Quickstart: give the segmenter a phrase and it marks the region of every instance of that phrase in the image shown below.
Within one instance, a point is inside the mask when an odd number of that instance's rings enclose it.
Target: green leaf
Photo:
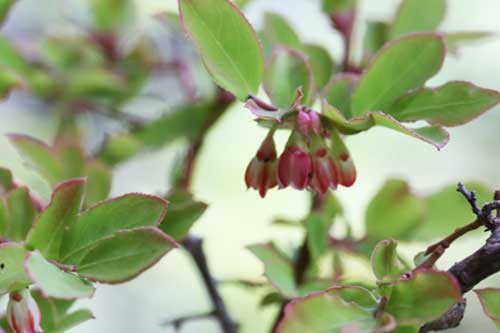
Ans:
[[[56,260],[60,259],[63,240],[68,229],[75,223],[82,204],[86,181],[82,179],[75,179],[62,183],[57,186],[52,194],[51,202],[47,207],[40,215],[36,223],[29,233],[25,244],[31,249],[36,249],[40,251],[44,257],[50,260]]]
[[[323,112],[325,116],[331,120],[340,131],[346,134],[352,134],[367,130],[376,125],[385,127],[399,132],[418,139],[434,146],[439,150],[443,148],[449,141],[449,133],[444,129],[440,127],[432,127],[410,128],[403,125],[391,116],[381,112],[369,112],[366,116],[353,118],[347,121],[341,112],[324,101],[323,104]]]
[[[69,264],[78,265],[82,259],[91,249],[100,240],[111,237],[116,233],[125,230],[133,229],[141,227],[157,227],[165,215],[168,204],[162,198],[140,194],[128,194],[123,196],[99,203],[81,214],[76,222],[68,232],[64,240],[61,252],[62,262]]]
[[[4,207],[0,209],[4,211],[3,215],[5,220],[5,225],[4,234],[7,239],[14,241],[23,241],[33,224],[36,212],[36,208],[31,198],[29,191],[26,187],[19,187],[9,192],[5,200]]]
[[[364,39],[364,47],[365,57],[370,58],[383,47],[388,40],[389,39],[388,34],[390,27],[386,22],[376,21],[368,21],[367,28]]]
[[[341,112],[342,118],[347,119],[352,119],[351,105],[352,95],[358,83],[358,77],[353,75],[345,74],[340,74],[335,77],[325,88],[322,94],[324,99],[332,106]]]
[[[310,253],[313,260],[314,261],[318,260],[323,254],[325,254],[329,246],[329,231],[333,221],[332,219],[327,219],[317,215],[312,214],[306,219],[305,224],[307,232],[307,242]]]
[[[444,33],[444,40],[446,44],[448,51],[454,54],[458,54],[458,49],[465,44],[482,41],[482,40],[494,37],[495,35],[494,33],[485,31],[467,31],[463,32],[450,32]]]
[[[392,179],[385,182],[382,188],[375,195],[367,207],[365,215],[365,224],[367,237],[375,241],[383,240],[392,238],[404,241],[411,240],[414,232],[425,220],[427,211],[426,201],[412,192],[407,182],[399,179]]]
[[[399,258],[397,252],[397,241],[393,240],[383,240],[376,245],[371,257],[371,264],[373,272],[379,283],[390,283],[395,281],[405,272],[406,268],[402,261]]]
[[[101,153],[101,158],[107,163],[111,165],[115,165],[119,163],[127,160],[139,153],[143,147],[143,143],[135,136],[127,133],[128,134],[119,134],[108,137],[102,152]],[[147,127],[151,128],[155,125],[147,125]],[[168,132],[168,127],[165,132],[169,133]],[[142,131],[146,131],[146,129],[142,129]]]
[[[492,108],[500,102],[500,93],[496,91],[478,87],[468,82],[449,82],[442,86],[435,88],[423,88],[403,96],[399,99],[388,109],[387,113],[391,115],[399,121],[413,121],[424,120],[435,126],[456,126],[464,124],[472,120],[488,110]]]
[[[177,246],[175,241],[155,227],[143,227],[130,230],[123,230],[116,232],[113,236],[99,240],[87,251],[85,256],[80,261],[77,267],[77,272],[81,275],[91,280],[106,283],[118,283],[125,282],[137,276],[160,260],[168,251]]]
[[[328,14],[333,14],[339,12],[343,12],[352,10],[355,6],[356,4],[356,0],[322,0],[322,10]]]
[[[359,333],[391,332],[395,327],[394,317],[384,313],[380,319],[375,318],[373,312],[352,301],[344,300],[335,290],[327,291],[310,295],[293,301],[288,304],[285,309],[285,315],[279,324],[276,333],[315,333],[319,332],[338,333],[346,332]]]
[[[0,66],[7,68],[20,75],[24,75],[29,73],[31,68],[29,63],[24,59],[20,53],[5,36],[0,36]]]
[[[284,296],[288,298],[292,298],[298,295],[297,287],[295,281],[293,266],[289,258],[284,254],[272,243],[266,244],[249,245],[248,249],[258,258],[263,262],[266,276],[274,287]]]
[[[308,57],[311,68],[313,73],[314,81],[317,87],[317,89],[321,89],[325,87],[335,72],[335,64],[332,58],[327,50],[321,46],[312,44],[306,44],[304,47],[304,51]]]
[[[415,239],[424,240],[433,240],[447,235],[455,230],[455,229],[473,221],[476,217],[472,212],[470,206],[463,196],[457,192],[457,185],[450,185],[431,195],[426,198],[427,204],[428,214],[424,224],[414,234]],[[483,184],[476,182],[464,182],[468,189],[476,191],[477,199],[480,204],[491,201],[493,191]]]
[[[429,270],[414,272],[410,278],[399,280],[394,286],[385,310],[393,315],[399,324],[422,324],[439,318],[447,312],[452,307],[462,299],[459,285],[450,273]]]
[[[63,332],[83,322],[94,318],[93,314],[88,309],[82,309],[69,313],[67,312],[73,304],[74,300],[57,299],[53,298],[47,298],[43,296],[40,290],[32,289],[32,295],[39,307],[42,315],[42,327],[45,332]]]
[[[1,99],[7,96],[11,90],[22,85],[22,80],[18,74],[12,71],[7,68],[3,68],[3,66],[0,66],[0,99]]]
[[[93,296],[95,289],[91,284],[73,273],[64,272],[56,266],[46,261],[46,259],[37,251],[35,252],[30,252],[25,260],[25,269],[32,282],[39,288],[45,297],[50,297],[66,299],[88,298]]]
[[[278,46],[273,53],[270,61],[266,68],[264,79],[264,87],[272,102],[276,106],[283,109],[288,109],[296,99],[298,87],[302,87],[303,96],[301,104],[307,105],[311,103],[314,95],[314,86],[312,70],[306,57],[298,51],[282,46]]]
[[[10,134],[9,138],[11,142],[24,159],[35,169],[47,179],[52,186],[62,179],[63,167],[51,150],[51,148],[43,142],[34,138],[28,136],[16,134]]]
[[[86,206],[90,205],[103,200],[107,198],[111,190],[112,180],[112,175],[111,171],[105,164],[98,160],[92,160],[86,164],[85,169],[86,167],[85,173],[87,177],[87,189],[85,199]]]
[[[240,11],[230,0],[179,0],[179,9],[183,26],[195,44],[199,51],[206,67],[217,84],[236,95],[239,100],[243,101],[247,99],[248,95],[256,93],[262,80],[263,68],[263,60],[262,51],[256,33]]]
[[[7,243],[0,243],[0,295],[4,294],[8,292],[18,290],[28,286],[31,282],[25,272],[24,267],[24,260],[27,252],[21,243]]]
[[[163,221],[160,225],[161,230],[176,240],[180,241],[185,238],[193,224],[202,216],[208,206],[204,203],[193,200],[192,194],[181,190],[171,192],[167,197],[169,204],[169,209]]]
[[[105,31],[112,31],[122,29],[129,25],[133,19],[136,12],[136,9],[134,5],[134,1],[128,0],[91,0],[90,4],[95,23],[98,28]]]
[[[272,48],[276,45],[285,45],[298,50],[302,49],[302,44],[298,35],[289,24],[283,17],[277,14],[271,13],[266,13],[264,17],[264,23],[263,34],[266,40]]]
[[[441,67],[445,56],[445,44],[439,35],[428,33],[407,36],[387,44],[374,58],[371,63],[365,71],[353,96],[352,111],[353,116],[364,116],[370,111],[384,111],[392,105],[395,100],[408,91],[421,87],[426,81],[437,73]]]
[[[436,30],[444,18],[446,11],[446,0],[403,0],[398,10],[398,12],[392,24],[389,34],[389,38],[393,39],[399,36],[415,32],[432,31]]]
[[[17,0],[0,0],[0,23],[1,25],[4,21],[10,9],[15,2]]]
[[[480,289],[474,290],[480,301],[484,312],[490,319],[494,322],[498,329],[500,329],[500,289],[496,288],[486,288],[484,289]]]
[[[0,167],[0,194],[11,190],[13,186],[13,179],[12,174],[10,170],[2,167]]]

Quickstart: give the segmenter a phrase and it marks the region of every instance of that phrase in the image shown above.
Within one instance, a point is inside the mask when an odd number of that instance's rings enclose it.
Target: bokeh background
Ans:
[[[263,267],[244,247],[249,244],[274,239],[285,249],[300,241],[301,235],[292,229],[271,225],[274,217],[301,218],[308,208],[308,194],[291,190],[273,191],[262,201],[254,191],[246,191],[243,180],[244,170],[265,132],[257,127],[248,111],[238,103],[224,116],[210,133],[196,167],[193,190],[198,198],[210,204],[208,211],[196,225],[193,232],[205,238],[205,246],[214,274],[220,279],[246,278],[261,279]],[[358,234],[362,234],[363,214],[368,201],[388,177],[403,177],[420,193],[428,193],[448,184],[471,179],[478,180],[494,188],[500,188],[500,108],[460,128],[451,129],[451,143],[439,153],[431,146],[397,133],[377,128],[347,139],[360,176],[353,188],[339,190],[338,196],[346,207],[347,217]],[[97,319],[75,328],[72,333],[102,333],[173,332],[172,328],[161,327],[159,323],[169,318],[209,310],[209,302],[195,270],[186,254],[178,249],[134,281],[118,286],[99,285],[94,299],[78,303],[92,309]],[[33,187],[47,197],[48,189],[40,177],[25,167],[5,137],[6,133],[16,132],[25,133],[50,141],[55,133],[56,121],[35,102],[15,93],[0,105],[0,164],[12,169],[18,180]],[[319,0],[254,0],[244,9],[251,22],[259,28],[265,11],[278,12],[286,17],[304,40],[323,44],[339,60],[342,54],[340,37],[331,29],[325,16],[319,14]],[[481,86],[500,90],[500,37],[461,48],[460,56],[448,58],[441,73],[429,83],[436,86],[449,80],[469,80]],[[20,0],[4,28],[6,34],[55,34],[73,24],[81,8],[76,0]],[[167,175],[176,154],[175,146],[164,150],[141,155],[122,165],[115,171],[112,195],[133,192],[159,193],[168,188]],[[500,33],[500,2],[496,0],[449,0],[448,13],[442,31],[482,30]],[[231,312],[242,324],[242,333],[266,333],[277,309],[259,310],[259,293],[232,286],[223,286],[222,290]],[[468,295],[469,305],[462,327],[449,332],[496,332],[494,325],[481,313],[478,302],[473,295]],[[360,23],[370,19],[389,19],[394,14],[398,0],[363,0],[361,4]],[[455,244],[438,265],[444,269],[480,246],[485,237],[477,234]],[[146,30],[152,14],[164,10],[176,11],[175,0],[137,0],[137,6]],[[182,333],[215,333],[220,331],[214,322],[206,320],[185,325]],[[426,244],[411,244],[404,247],[409,257],[424,248]],[[483,282],[485,286],[500,287],[500,275]],[[366,275],[366,267],[359,265],[352,269],[352,275]],[[175,96],[176,90],[165,83],[165,93]],[[278,136],[279,147],[284,144],[286,137]],[[364,25],[360,24],[356,34],[362,36]]]

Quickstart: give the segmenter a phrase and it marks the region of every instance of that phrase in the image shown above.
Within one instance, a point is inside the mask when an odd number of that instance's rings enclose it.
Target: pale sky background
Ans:
[[[249,244],[275,239],[285,248],[298,243],[301,235],[269,224],[276,215],[299,218],[307,211],[307,194],[288,190],[270,192],[264,201],[254,191],[246,191],[243,180],[244,170],[265,132],[257,127],[248,111],[239,104],[224,116],[210,134],[199,160],[193,187],[196,196],[210,204],[210,208],[196,226],[194,232],[207,238],[205,244],[213,271],[220,278],[259,278],[262,274],[262,266],[244,247]],[[477,179],[494,188],[500,188],[500,112],[499,108],[463,127],[451,130],[451,142],[443,151],[437,152],[432,146],[389,130],[377,129],[349,138],[347,142],[357,165],[359,177],[355,186],[338,192],[356,231],[361,233],[364,210],[368,201],[388,177],[404,177],[419,193],[428,193],[460,180]],[[80,302],[94,311],[97,319],[74,329],[71,333],[143,333],[174,332],[158,325],[163,319],[209,310],[208,301],[192,265],[182,251],[175,251],[166,257],[156,266],[132,282],[117,286],[99,286],[94,299]],[[283,14],[306,41],[321,43],[339,60],[342,52],[339,37],[332,31],[326,18],[318,14],[318,0],[255,0],[245,9],[250,21],[258,28],[264,12],[271,11]],[[0,164],[12,168],[21,181],[37,188],[45,188],[41,179],[25,168],[5,138],[4,133],[19,132],[50,140],[56,124],[45,113],[33,112],[37,105],[26,103],[15,109],[10,102],[0,106]],[[443,71],[429,84],[437,85],[449,80],[468,80],[485,87],[500,89],[500,37],[463,48],[458,58],[447,58]],[[134,191],[157,193],[165,190],[166,176],[175,149],[167,149],[140,157],[119,167],[115,172],[113,195]],[[500,0],[449,0],[448,13],[441,31],[484,30],[500,33]],[[274,316],[275,309],[258,310],[258,295],[235,287],[224,287],[222,291],[234,317],[242,322],[242,333],[267,333],[270,318]],[[66,23],[58,17],[62,0],[43,0],[21,0],[12,20],[20,19],[40,21],[40,27],[53,34],[58,32]],[[476,298],[470,293],[468,311],[462,326],[450,333],[483,332],[496,332],[495,326],[480,312]],[[393,14],[398,0],[363,0],[360,19],[389,19]],[[480,245],[483,239],[469,238],[454,246],[438,266],[445,269]],[[173,0],[137,0],[144,20],[157,11],[176,8]],[[218,327],[209,320],[186,325],[182,333],[219,333]],[[422,243],[405,247],[409,256],[426,247]],[[68,0],[63,11],[75,16],[79,9]],[[500,287],[500,276],[485,282],[483,286]],[[285,137],[279,137],[280,146],[284,144]]]

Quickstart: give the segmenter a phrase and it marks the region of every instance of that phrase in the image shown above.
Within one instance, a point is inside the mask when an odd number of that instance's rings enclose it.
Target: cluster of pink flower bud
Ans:
[[[282,154],[278,159],[273,137],[274,129],[270,132],[261,145],[257,153],[248,166],[246,171],[245,180],[248,188],[252,188],[258,190],[261,197],[265,197],[267,190],[275,187],[284,188],[290,186],[300,190],[307,189],[324,194],[330,189],[336,189],[339,184],[348,187],[354,183],[356,178],[356,171],[347,150],[339,138],[328,147],[327,139],[329,132],[322,128],[320,114],[305,107],[298,106],[295,127]]]
[[[7,321],[9,326],[13,333],[38,333],[43,332],[41,326],[41,314],[38,305],[31,295],[28,289],[24,289],[16,292],[11,292],[7,308]]]

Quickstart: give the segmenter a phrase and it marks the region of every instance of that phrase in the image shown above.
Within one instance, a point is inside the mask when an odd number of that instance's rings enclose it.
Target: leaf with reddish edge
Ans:
[[[24,187],[18,187],[7,193],[4,199],[4,207],[0,208],[0,220],[4,220],[0,228],[3,229],[3,236],[12,241],[21,241],[25,239],[28,232],[33,224],[37,210],[37,208],[34,203],[28,188],[23,186]]]
[[[66,299],[89,298],[93,296],[95,289],[92,284],[84,280],[76,274],[63,271],[53,264],[49,263],[38,251],[28,253],[25,260],[24,265],[25,270],[30,279],[40,290],[44,297],[52,297],[60,299]]]
[[[358,133],[362,131],[365,131],[376,125],[385,127],[419,139],[434,146],[440,151],[449,141],[449,133],[444,129],[440,127],[424,127],[413,129],[407,127],[393,118],[393,117],[382,112],[369,112],[363,117],[357,117],[347,120],[339,110],[330,105],[325,101],[323,101],[323,114],[330,120],[331,120],[340,131],[346,134]]]
[[[273,52],[270,60],[265,69],[263,85],[273,104],[282,109],[291,109],[291,105],[295,102],[298,88],[302,86],[303,97],[301,103],[304,105],[309,105],[313,102],[314,92],[314,83],[312,70],[307,58],[303,53],[285,46],[277,46]]]
[[[141,227],[157,227],[165,216],[168,205],[166,201],[159,197],[135,193],[131,193],[99,203],[80,214],[79,218],[68,231],[64,238],[63,244],[61,250],[61,261],[66,264],[78,265],[82,259],[98,241],[113,236],[116,232]]]
[[[298,296],[298,293],[294,275],[293,265],[290,259],[284,254],[272,243],[265,244],[259,244],[248,246],[248,249],[258,258],[264,263],[265,274],[269,280],[278,290],[282,295],[288,298],[292,298]]]
[[[352,115],[356,117],[363,116],[372,111],[384,111],[388,108],[403,94],[411,90],[419,88],[439,71],[445,58],[445,46],[442,38],[439,34],[425,33],[419,33],[405,36],[387,44],[376,54],[362,76],[352,98]]]
[[[462,125],[474,119],[495,106],[500,102],[500,92],[479,87],[467,82],[462,82],[454,81],[435,88],[423,88],[407,94],[398,99],[386,112],[399,121],[413,121],[424,120],[434,126],[457,126]]]
[[[396,16],[391,26],[389,33],[389,39],[393,39],[399,36],[411,33],[426,31],[434,31],[440,24],[444,18],[446,13],[446,0],[403,0],[399,8]]]
[[[305,297],[296,299],[286,305],[284,315],[278,326],[276,333],[315,333],[319,332],[340,333],[348,332],[351,333],[374,333],[391,332],[396,326],[394,319],[390,314],[384,313],[375,318],[373,309],[366,308],[357,303],[357,298],[350,299],[344,298],[337,288],[326,291],[312,294]],[[358,295],[365,294],[369,297],[370,293],[359,288],[351,287],[343,287],[344,290],[351,289]],[[376,306],[376,301],[372,298],[372,302]]]
[[[359,81],[359,75],[351,74],[341,74],[334,77],[322,91],[321,96],[323,98],[331,105],[341,112],[342,116],[346,119],[350,119],[352,114],[351,109],[351,103],[352,95]]]
[[[82,205],[86,181],[83,179],[75,179],[60,184],[53,190],[51,201],[44,211],[40,215],[28,234],[26,242],[26,246],[30,249],[36,249],[40,251],[44,257],[50,260],[54,259],[56,260],[60,258],[60,252],[64,236],[69,228],[76,222],[78,214]]]
[[[256,93],[262,80],[263,68],[263,61],[262,50],[256,34],[254,30],[235,4],[227,0],[178,0],[179,10],[183,27],[194,43],[201,55],[203,62],[217,84],[236,95],[239,100],[245,101],[249,95]]]
[[[250,96],[245,104],[245,107],[250,110],[253,114],[257,116],[259,121],[261,125],[266,125],[271,128],[272,128],[276,121],[282,125],[282,126],[289,125],[287,121],[286,123],[287,118],[291,120],[292,116],[296,114],[294,110],[300,103],[303,97],[302,87],[299,87],[296,92],[296,96],[291,105],[286,109],[278,108],[263,101],[253,96]],[[263,123],[262,120],[273,120],[269,124]],[[290,127],[291,128],[295,127],[295,122],[291,122]]]
[[[336,129],[332,128],[329,130],[331,142],[330,154],[335,162],[338,169],[339,180],[339,184],[344,186],[349,187],[353,185],[356,179],[356,169],[353,161],[349,152],[347,148]]]
[[[481,302],[482,308],[485,314],[494,322],[496,326],[500,329],[500,288],[486,288],[480,289],[473,290]]]
[[[415,272],[408,278],[402,278],[394,284],[389,300],[385,308],[385,310],[393,315],[399,324],[422,324],[439,318],[447,312],[452,307],[462,299],[460,287],[457,281],[450,273],[432,270],[420,270]]]
[[[27,252],[22,243],[5,242],[0,244],[0,295],[13,291],[21,289],[31,284],[31,282],[24,270],[23,263]]]
[[[396,250],[397,246],[397,241],[393,240],[383,240],[376,245],[371,257],[371,263],[372,269],[379,283],[390,283],[396,281],[407,268],[399,258]]]
[[[139,275],[159,261],[164,255],[172,249],[178,246],[174,240],[156,227],[142,227],[134,229],[118,231],[111,236],[95,242],[80,261],[76,269],[79,274],[93,281],[114,284],[128,281]]]

